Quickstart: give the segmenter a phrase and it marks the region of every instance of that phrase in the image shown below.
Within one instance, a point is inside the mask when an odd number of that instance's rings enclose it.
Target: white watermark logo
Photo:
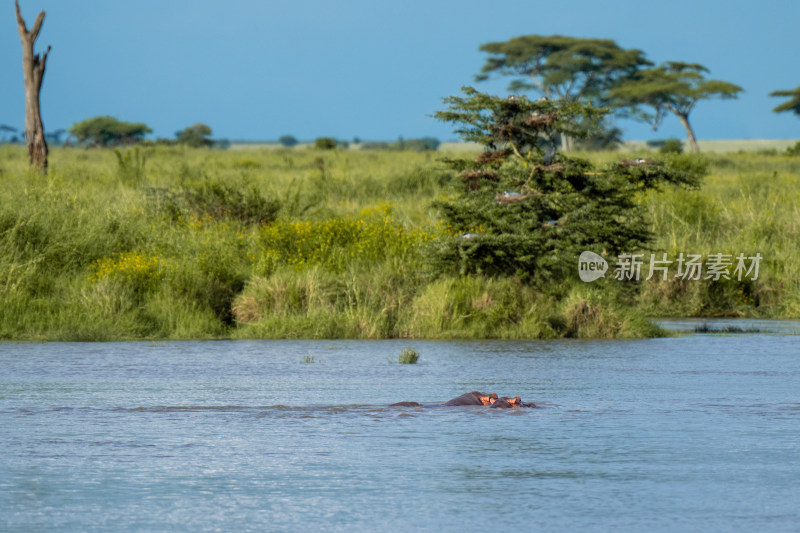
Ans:
[[[662,253],[660,259],[654,254],[649,254],[649,261],[645,262],[645,254],[620,254],[615,264],[614,279],[622,281],[639,281],[645,272],[645,281],[657,276],[666,281],[671,275],[670,269],[674,266],[675,274],[671,277],[686,280],[710,280],[714,281],[735,279],[739,281],[746,280],[758,280],[759,268],[762,257],[759,252],[752,256],[717,253],[709,254],[704,261],[702,254],[685,254],[681,252],[675,260],[669,259],[667,253]],[[609,266],[603,257],[593,252],[585,251],[579,256],[579,278],[585,282],[591,282],[604,276]]]
[[[605,277],[605,273],[608,269],[608,263],[602,256],[590,251],[583,251],[579,258],[579,276],[582,281],[587,282],[592,282],[601,277]]]

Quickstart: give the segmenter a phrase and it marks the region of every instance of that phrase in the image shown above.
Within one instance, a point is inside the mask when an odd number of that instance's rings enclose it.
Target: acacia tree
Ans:
[[[298,140],[294,136],[289,134],[286,134],[279,137],[278,141],[282,146],[287,147],[292,147],[298,144]]]
[[[48,55],[51,49],[50,45],[42,55],[34,54],[34,44],[40,31],[45,15],[44,11],[40,12],[29,31],[20,11],[19,0],[15,0],[16,17],[23,50],[23,67],[26,107],[25,133],[30,165],[41,171],[46,173],[48,162],[48,148],[41,116],[40,101],[40,93]]]
[[[134,144],[142,140],[146,134],[153,131],[143,123],[132,123],[121,121],[109,116],[99,116],[74,124],[69,131],[80,143],[87,142],[97,146],[113,146],[125,144]]]
[[[193,147],[210,147],[214,142],[210,137],[212,134],[212,129],[207,125],[203,123],[198,123],[176,132],[176,138],[178,143],[187,145]]]
[[[652,124],[654,130],[658,129],[666,114],[671,113],[677,117],[686,130],[688,140],[693,152],[699,152],[695,134],[689,120],[689,116],[699,101],[712,98],[735,99],[743,89],[735,84],[723,81],[706,79],[704,75],[710,71],[699,63],[667,62],[656,67],[641,70],[634,75],[619,82],[608,94],[609,100],[618,106],[636,108],[643,106],[653,108],[654,114],[644,115]]]
[[[561,99],[586,103],[591,100],[600,101],[607,90],[619,80],[630,76],[643,66],[652,65],[638,49],[626,50],[619,47],[613,40],[577,38],[558,35],[547,36],[537,35],[524,35],[502,42],[493,42],[482,45],[479,49],[490,54],[477,80],[484,80],[494,73],[514,77],[508,88],[513,93],[533,90],[549,99]],[[562,149],[570,150],[570,136],[562,136]]]
[[[800,116],[800,85],[798,87],[792,90],[780,90],[771,92],[768,96],[777,97],[788,97],[789,100],[779,105],[772,110],[777,113],[781,112],[790,111],[799,116]]]
[[[18,130],[15,128],[4,124],[0,124],[0,133],[2,133],[3,138],[4,142],[6,140],[6,136],[9,135],[13,138],[15,138],[15,134]]]
[[[537,285],[575,275],[578,256],[585,250],[614,254],[631,252],[646,246],[651,237],[645,207],[636,200],[641,191],[656,189],[667,183],[696,188],[705,172],[705,163],[697,158],[677,155],[669,156],[663,162],[635,160],[594,167],[588,161],[570,158],[555,149],[557,136],[566,134],[579,137],[593,132],[582,124],[597,125],[607,111],[577,102],[564,100],[531,101],[525,97],[500,98],[481,93],[470,87],[463,89],[465,96],[445,98],[448,110],[435,113],[438,119],[458,125],[456,131],[465,140],[482,144],[486,149],[473,160],[458,159],[447,162],[460,173],[464,185],[453,199],[434,203],[443,219],[454,231],[453,235],[436,243],[431,253],[432,262],[440,272],[493,275],[513,275],[526,282]]]

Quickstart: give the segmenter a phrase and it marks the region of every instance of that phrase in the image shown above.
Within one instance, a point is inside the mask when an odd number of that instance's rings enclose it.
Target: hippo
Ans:
[[[487,394],[476,391],[470,391],[444,403],[443,406],[484,406],[492,408],[536,407],[535,404],[523,402],[519,396],[513,398],[507,397],[500,397],[495,393],[491,393]],[[390,407],[422,407],[421,403],[409,401],[395,403],[390,405]]]
[[[534,404],[526,404],[522,402],[520,396],[514,397],[516,398],[501,397],[490,403],[489,408],[502,408],[525,407],[534,407]]]
[[[421,404],[411,401],[402,401],[404,402],[399,402],[392,404],[390,404],[390,407],[421,407]]]
[[[477,391],[471,391],[446,402],[445,406],[455,406],[478,405],[489,406],[492,402],[492,400],[496,400],[498,397],[496,393],[485,394]]]

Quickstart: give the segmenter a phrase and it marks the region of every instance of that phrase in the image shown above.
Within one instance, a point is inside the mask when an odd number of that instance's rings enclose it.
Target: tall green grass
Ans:
[[[680,252],[701,254],[705,257],[713,253],[754,256],[758,253],[762,256],[758,280],[685,281],[653,282],[644,285],[638,305],[645,313],[666,316],[725,316],[783,318],[800,317],[800,230],[800,158],[780,155],[737,154],[724,156],[711,156],[712,170],[700,192],[664,191],[648,199],[651,216],[658,235],[655,247],[674,257]]]
[[[605,279],[590,285],[577,281],[535,290],[511,278],[433,277],[426,264],[426,247],[447,234],[430,207],[433,200],[451,195],[458,183],[432,153],[293,150],[214,151],[176,147],[139,148],[120,151],[55,149],[47,177],[29,172],[24,148],[3,146],[0,155],[0,339],[105,340],[151,338],[487,338],[636,337],[659,334],[643,316],[747,316],[788,318],[800,316],[800,250],[796,245],[800,228],[800,158],[760,154],[711,156],[712,172],[700,192],[665,190],[646,199],[657,236],[653,248],[671,253],[762,253],[760,280],[749,282],[642,282],[635,286]],[[617,154],[591,154],[597,160],[621,157]],[[472,157],[466,152],[449,157]]]

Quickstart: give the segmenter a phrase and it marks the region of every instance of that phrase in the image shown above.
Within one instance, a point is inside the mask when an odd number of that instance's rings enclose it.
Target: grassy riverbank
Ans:
[[[27,172],[26,151],[18,147],[0,148],[0,339],[107,340],[129,338],[278,338],[391,337],[470,338],[637,337],[658,334],[644,316],[744,316],[768,318],[800,318],[800,158],[766,154],[710,155],[711,171],[701,191],[666,190],[646,198],[657,238],[653,248],[660,254],[760,253],[763,258],[758,281],[649,281],[636,284],[607,279],[588,284],[576,280],[563,285],[533,289],[511,279],[431,276],[425,260],[426,245],[451,234],[430,208],[431,201],[453,194],[453,175],[437,162],[437,153],[277,150],[227,152],[173,148],[114,151],[57,149],[51,155],[51,173],[45,177]],[[620,153],[587,156],[598,161],[620,159]]]

